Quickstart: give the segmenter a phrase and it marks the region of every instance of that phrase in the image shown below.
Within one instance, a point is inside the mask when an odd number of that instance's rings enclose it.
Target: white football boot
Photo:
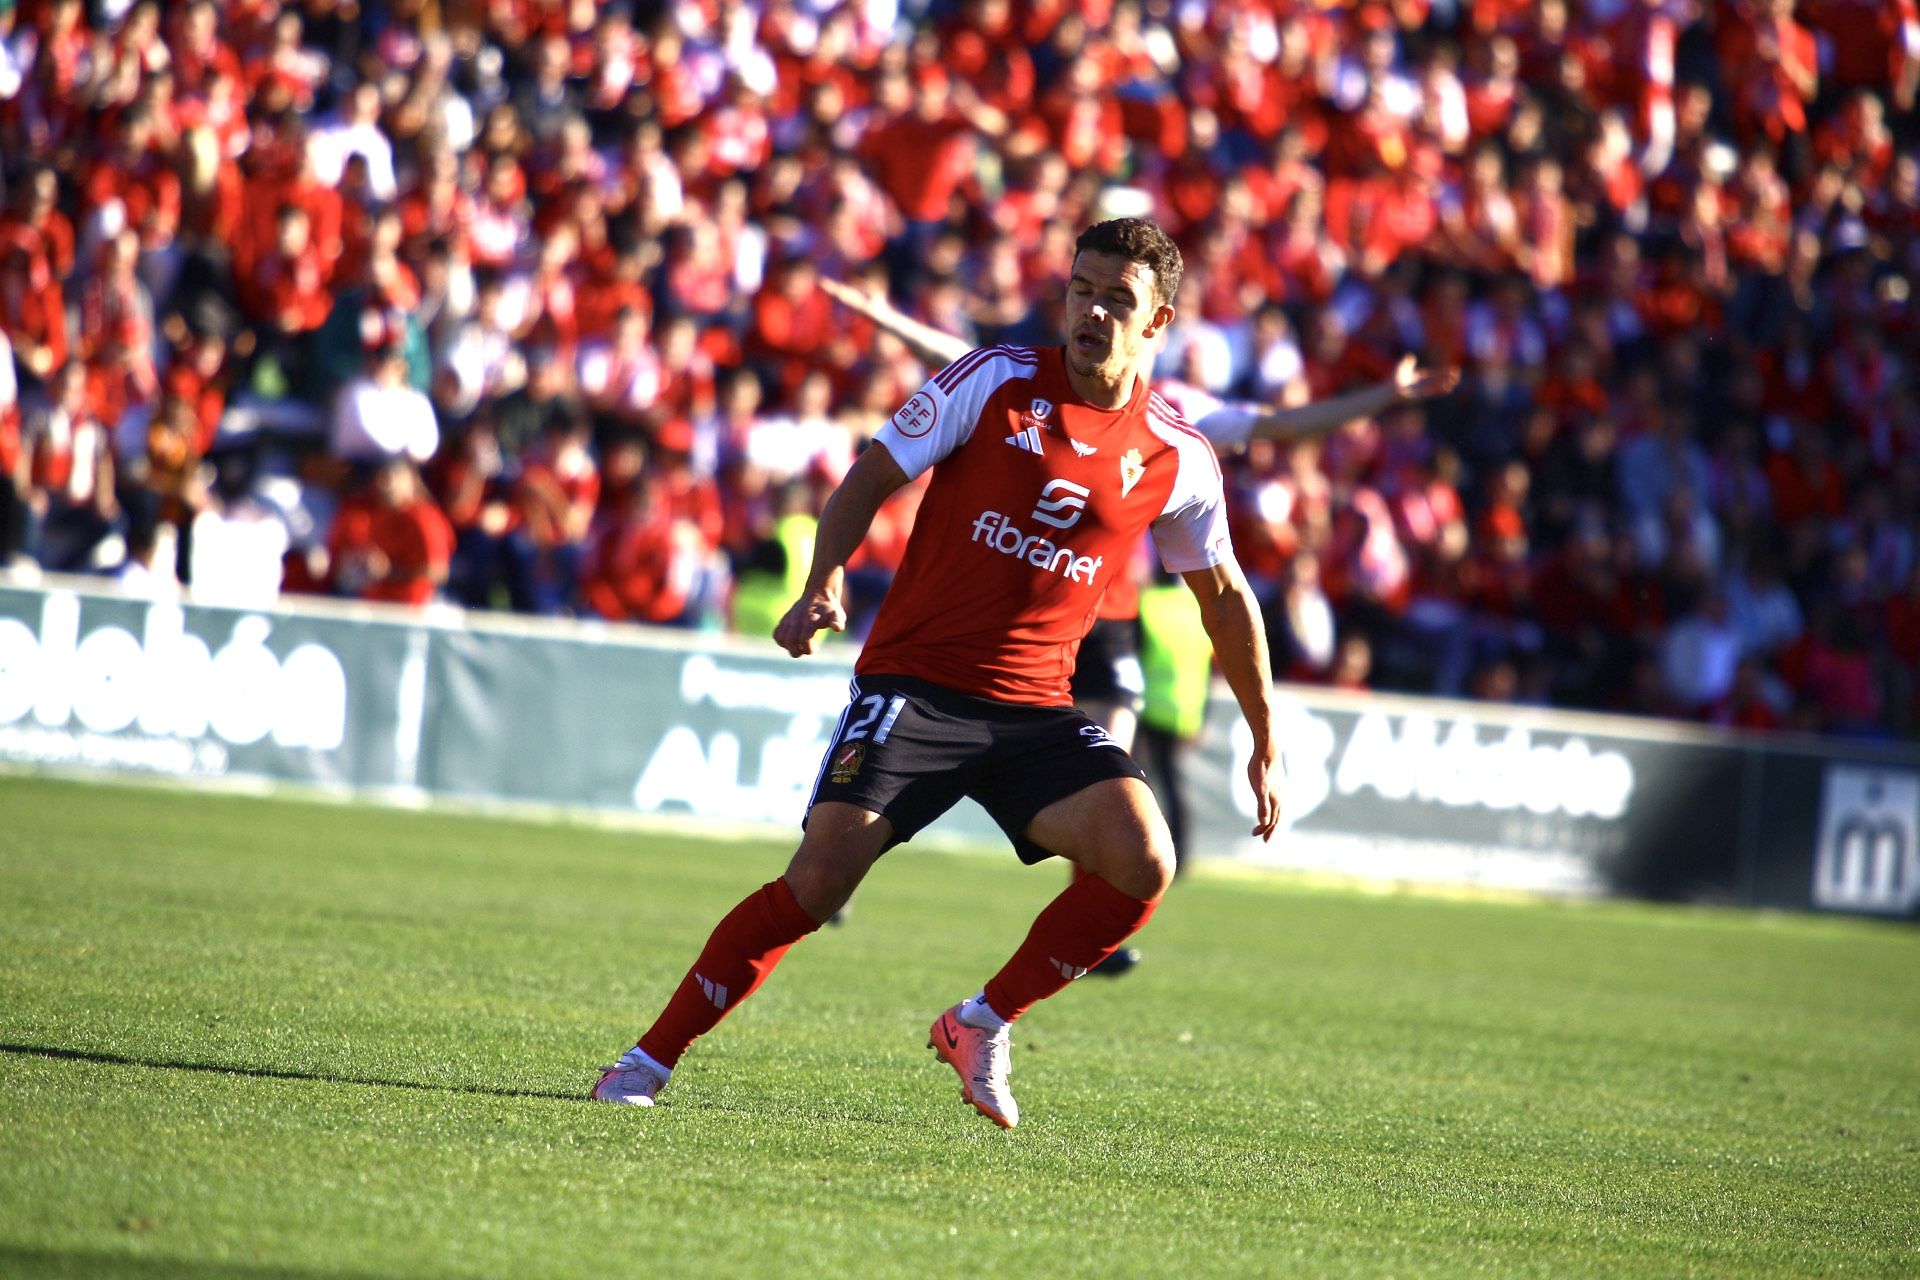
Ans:
[[[1004,1025],[992,1032],[968,1026],[959,1020],[959,1004],[940,1015],[930,1028],[928,1045],[961,1077],[963,1100],[1000,1126],[1009,1129],[1018,1124],[1019,1108],[1009,1088],[1010,1026]]]
[[[653,1107],[656,1094],[667,1084],[671,1068],[662,1068],[636,1046],[615,1063],[601,1068],[602,1075],[591,1091],[592,1100],[644,1107]]]

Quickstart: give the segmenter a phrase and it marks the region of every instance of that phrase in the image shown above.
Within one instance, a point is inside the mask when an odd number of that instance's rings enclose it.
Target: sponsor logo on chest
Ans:
[[[1079,555],[1045,535],[1028,533],[1008,517],[994,510],[983,511],[973,524],[971,541],[1004,555],[1011,556],[1045,572],[1062,576],[1070,581],[1090,585],[1103,562],[1103,557]],[[1058,477],[1049,480],[1042,488],[1028,519],[1063,532],[1079,524],[1092,491],[1085,486]]]

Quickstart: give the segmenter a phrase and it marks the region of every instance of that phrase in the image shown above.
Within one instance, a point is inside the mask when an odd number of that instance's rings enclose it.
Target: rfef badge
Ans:
[[[866,744],[862,742],[845,743],[835,751],[829,773],[829,781],[834,784],[842,785],[852,782],[859,772],[864,762]]]

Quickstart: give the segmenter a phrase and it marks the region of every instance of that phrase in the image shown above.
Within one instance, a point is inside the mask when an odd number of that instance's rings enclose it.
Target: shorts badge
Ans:
[[[829,782],[842,785],[852,782],[859,772],[864,762],[866,747],[865,742],[854,742],[842,745],[834,754],[829,773]]]
[[[1139,449],[1128,449],[1120,461],[1122,496],[1126,496],[1144,475],[1144,464]]]

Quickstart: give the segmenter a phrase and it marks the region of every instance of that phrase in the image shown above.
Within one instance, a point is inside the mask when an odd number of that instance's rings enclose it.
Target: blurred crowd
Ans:
[[[1465,371],[1457,392],[1293,445],[1256,444],[1226,461],[1237,549],[1265,604],[1282,674],[1295,679],[1874,736],[1915,734],[1920,714],[1920,306],[1910,288],[1920,257],[1920,16],[1915,0],[719,0],[602,5],[586,0],[0,0],[0,567],[107,573],[139,588],[245,600],[291,591],[760,631],[804,575],[811,520],[852,457],[926,374],[902,345],[827,299],[823,276],[886,292],[909,315],[978,343],[1050,343],[1076,232],[1109,212],[1150,212],[1181,241],[1188,271],[1158,376],[1227,396],[1292,405],[1386,376],[1403,352]],[[899,559],[918,489],[887,508],[852,573],[869,608]]]

